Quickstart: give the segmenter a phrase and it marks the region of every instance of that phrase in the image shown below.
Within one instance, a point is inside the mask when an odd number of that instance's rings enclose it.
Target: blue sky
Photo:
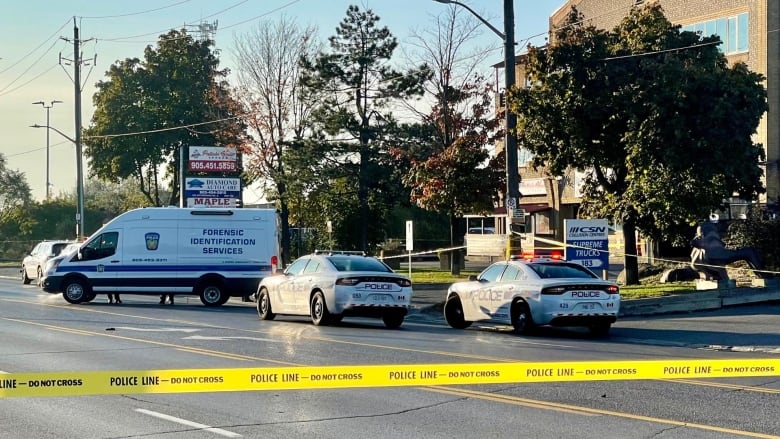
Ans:
[[[45,197],[46,167],[46,129],[29,128],[34,124],[46,125],[46,109],[32,102],[60,100],[49,110],[50,124],[72,138],[75,134],[73,67],[59,57],[72,59],[74,18],[79,28],[83,57],[93,65],[82,68],[82,125],[88,127],[92,114],[92,97],[95,85],[115,61],[133,57],[143,58],[143,47],[156,44],[157,36],[171,29],[203,22],[216,23],[216,47],[221,50],[221,66],[233,68],[232,53],[234,36],[248,33],[265,20],[272,20],[284,15],[295,18],[302,25],[313,24],[319,27],[323,40],[332,35],[350,3],[372,9],[404,46],[412,29],[424,29],[435,15],[443,12],[448,6],[429,0],[138,0],[132,2],[81,0],[27,0],[6,2],[0,22],[0,82],[0,130],[3,134],[0,151],[8,160],[8,167],[24,172],[37,200]],[[49,154],[51,190],[53,195],[74,191],[76,176],[75,145],[51,130]],[[565,0],[515,0],[515,35],[518,42],[546,32],[549,17]],[[498,28],[503,29],[503,0],[461,0]],[[486,27],[477,44],[481,47],[496,47],[495,55],[485,66],[502,61],[501,40]],[[262,194],[245,194],[247,204]],[[544,44],[544,37],[533,37],[531,44]]]

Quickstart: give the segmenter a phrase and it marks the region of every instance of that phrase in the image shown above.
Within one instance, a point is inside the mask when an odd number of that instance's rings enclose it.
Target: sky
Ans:
[[[156,44],[158,36],[170,30],[207,23],[216,27],[213,37],[220,52],[220,66],[235,70],[232,55],[235,37],[250,33],[265,21],[279,19],[282,15],[293,18],[301,25],[317,25],[323,40],[332,35],[351,4],[373,10],[380,18],[380,24],[388,27],[403,48],[413,31],[430,27],[432,18],[451,7],[431,0],[136,0],[132,2],[81,0],[25,0],[5,3],[0,18],[0,75],[0,151],[7,160],[7,167],[24,173],[35,199],[44,200],[46,194],[47,130],[50,191],[53,197],[65,192],[76,193],[76,147],[68,138],[75,138],[75,95],[73,57],[74,17],[81,41],[82,59],[89,61],[81,70],[82,88],[82,127],[88,127],[93,113],[92,98],[96,84],[115,61],[136,57],[143,59],[144,47]],[[565,0],[514,0],[515,18],[515,39],[523,48],[526,42],[536,45],[544,44],[549,16],[564,4]],[[460,0],[497,28],[503,30],[503,0]],[[503,61],[502,40],[486,27],[474,45],[497,48],[484,67],[487,74],[491,72],[490,65]],[[263,200],[263,194],[255,189],[244,193],[244,202],[248,204]],[[30,126],[46,125],[49,112],[49,125],[63,133]],[[84,178],[89,179],[87,164],[84,160]]]

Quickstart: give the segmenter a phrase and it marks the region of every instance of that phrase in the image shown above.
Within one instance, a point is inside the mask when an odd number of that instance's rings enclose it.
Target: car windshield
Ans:
[[[367,257],[330,256],[327,259],[335,266],[338,271],[364,271],[387,272],[393,272],[385,265],[376,259]]]
[[[576,264],[548,263],[533,263],[528,265],[534,272],[538,274],[540,278],[546,279],[553,278],[584,278],[588,279],[597,278],[596,276],[585,268]]]

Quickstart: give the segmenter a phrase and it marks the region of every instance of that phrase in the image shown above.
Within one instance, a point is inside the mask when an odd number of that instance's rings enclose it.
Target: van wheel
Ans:
[[[91,290],[84,280],[78,279],[68,279],[64,282],[63,295],[64,299],[69,303],[74,304],[78,304],[89,300],[91,294]]]
[[[229,297],[222,289],[221,285],[208,282],[203,284],[203,285],[200,289],[199,295],[202,302],[205,306],[210,307],[220,306],[227,302]]]
[[[22,270],[22,281],[24,285],[30,284],[31,283],[31,279],[28,276],[26,270],[26,269],[23,265]]]
[[[262,288],[258,294],[257,303],[257,310],[260,320],[272,320],[275,318],[275,314],[272,312],[272,308],[271,304],[270,297],[266,288]]]

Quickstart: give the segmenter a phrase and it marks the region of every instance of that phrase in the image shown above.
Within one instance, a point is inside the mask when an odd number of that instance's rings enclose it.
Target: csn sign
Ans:
[[[593,269],[601,269],[605,270],[609,268],[609,254],[608,245],[609,231],[607,219],[581,220],[583,219],[568,219],[564,221],[565,227],[566,257],[567,261],[578,263],[586,267]]]

